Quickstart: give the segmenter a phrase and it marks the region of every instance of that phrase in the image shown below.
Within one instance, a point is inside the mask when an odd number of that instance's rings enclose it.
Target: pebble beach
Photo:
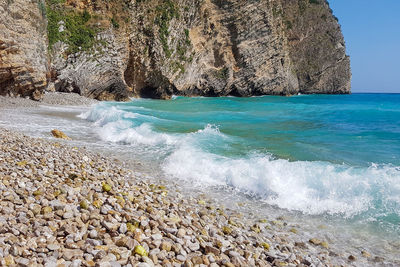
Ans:
[[[135,172],[122,161],[71,145],[67,139],[54,140],[29,137],[21,133],[0,128],[0,266],[7,266],[204,266],[366,266],[397,265],[385,262],[383,258],[360,249],[357,255],[341,253],[327,241],[318,237],[311,238],[301,235],[301,229],[294,227],[283,218],[256,218],[222,206],[218,202],[203,195],[192,195],[183,193],[172,183],[147,181],[136,177]],[[3,107],[36,105],[37,102],[2,98]],[[53,95],[47,104],[79,105],[92,103],[91,99],[59,103]]]

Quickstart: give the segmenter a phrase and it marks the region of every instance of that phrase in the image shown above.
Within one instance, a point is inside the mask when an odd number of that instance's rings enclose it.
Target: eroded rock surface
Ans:
[[[44,2],[40,1],[24,0],[0,0],[0,95],[20,96],[24,97],[28,96],[36,100],[40,99],[43,91],[47,85],[46,79],[48,63],[46,29],[45,6]]]
[[[77,93],[101,100],[124,100],[131,96],[159,98],[168,98],[172,95],[203,96],[245,96],[271,94],[288,95],[299,93],[350,93],[350,61],[346,53],[344,39],[337,21],[325,0],[225,0],[159,0],[137,1],[132,0],[98,1],[69,0],[65,1],[47,1],[48,36],[51,63],[47,66],[50,70],[48,90]],[[2,83],[16,84],[9,72],[1,71]],[[24,94],[32,94],[31,89]]]

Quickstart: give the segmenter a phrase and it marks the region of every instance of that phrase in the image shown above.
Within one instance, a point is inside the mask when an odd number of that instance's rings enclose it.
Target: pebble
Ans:
[[[137,178],[131,170],[123,168],[121,164],[82,149],[77,149],[64,144],[26,137],[21,134],[0,129],[0,216],[0,266],[9,266],[17,264],[21,266],[100,266],[125,267],[180,266],[269,266],[274,262],[280,266],[323,265],[341,265],[346,262],[357,262],[354,255],[331,258],[326,251],[330,251],[327,243],[314,238],[307,239],[289,226],[285,228],[285,222],[272,224],[261,221],[227,215],[228,211],[218,207],[211,208],[211,201],[202,196],[200,201],[193,197],[185,197],[162,185],[154,185],[141,178]],[[379,258],[362,251],[363,260]],[[268,229],[266,225],[280,229],[275,231]]]
[[[125,234],[127,231],[127,225],[124,223],[122,223],[119,228],[119,232],[122,234]]]
[[[192,242],[189,240],[187,240],[186,245],[191,251],[196,251],[200,249],[200,245],[199,243],[195,241],[196,242]]]
[[[160,240],[164,237],[160,234],[154,234],[151,236],[153,240]]]
[[[165,241],[161,243],[161,249],[167,251],[167,252],[171,251],[172,244],[169,242]]]
[[[356,261],[357,259],[355,256],[351,255],[347,258],[351,261]]]
[[[89,234],[90,238],[94,239],[98,237],[98,234],[96,230],[94,229],[90,231]]]
[[[219,255],[220,253],[219,249],[211,246],[206,246],[205,248],[205,252],[206,254],[211,253],[215,255]]]
[[[47,248],[52,251],[59,250],[60,248],[60,246],[56,244],[49,244],[48,243]]]
[[[71,212],[67,212],[63,214],[63,218],[65,219],[69,219],[73,217],[75,215]]]
[[[57,263],[54,261],[50,261],[48,262],[43,266],[46,267],[57,267]]]
[[[28,267],[30,262],[29,259],[24,258],[20,258],[16,260],[16,262],[19,266]]]
[[[182,262],[186,261],[186,257],[180,254],[177,256],[177,260]]]

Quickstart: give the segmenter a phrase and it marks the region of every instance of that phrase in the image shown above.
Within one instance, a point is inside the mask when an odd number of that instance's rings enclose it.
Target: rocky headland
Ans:
[[[341,94],[350,92],[350,61],[346,53],[344,40],[339,25],[326,0],[253,0],[249,1],[235,0],[224,1],[216,0],[95,0],[0,0],[0,94],[41,99],[44,91],[76,92],[81,95],[101,100],[126,100],[131,96],[159,98],[168,98],[172,95],[201,96],[246,96],[270,94],[283,95],[316,93]]]

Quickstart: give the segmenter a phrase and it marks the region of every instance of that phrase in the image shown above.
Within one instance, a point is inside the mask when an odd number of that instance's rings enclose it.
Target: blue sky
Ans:
[[[337,16],[342,27],[346,43],[347,51],[351,58],[352,74],[352,92],[395,92],[400,93],[400,0],[328,0],[335,16]]]

